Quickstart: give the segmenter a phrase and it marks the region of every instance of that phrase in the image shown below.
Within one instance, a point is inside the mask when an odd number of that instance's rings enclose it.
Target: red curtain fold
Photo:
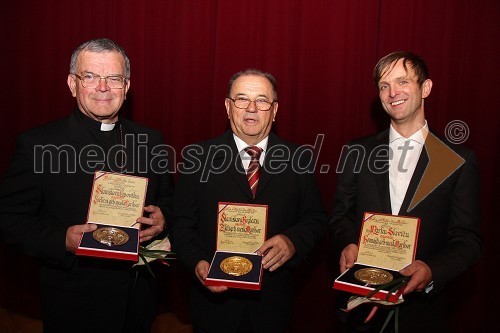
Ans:
[[[224,104],[228,80],[234,72],[250,67],[259,68],[274,74],[278,80],[279,108],[275,129],[282,138],[301,144],[310,144],[320,148],[317,173],[326,210],[330,211],[336,182],[335,170],[341,147],[350,139],[371,133],[388,126],[388,121],[380,107],[372,80],[372,70],[378,58],[394,50],[412,50],[426,59],[434,84],[432,92],[426,103],[426,114],[430,127],[439,135],[446,135],[447,124],[458,119],[468,126],[468,137],[464,144],[477,151],[481,176],[482,224],[485,236],[485,252],[480,262],[453,284],[452,330],[480,330],[494,325],[485,304],[492,298],[483,280],[486,269],[500,249],[494,235],[500,231],[494,218],[500,178],[494,173],[500,152],[495,134],[499,117],[496,97],[500,88],[498,60],[500,33],[500,2],[493,0],[360,0],[352,1],[330,0],[205,0],[37,1],[19,0],[0,3],[0,22],[3,40],[0,58],[2,105],[0,173],[5,172],[15,145],[15,137],[24,130],[67,115],[76,104],[66,84],[71,51],[82,42],[91,38],[108,37],[120,43],[128,53],[132,66],[131,88],[123,112],[129,118],[162,131],[166,141],[179,153],[184,145],[218,135],[227,129],[228,125]],[[312,263],[306,263],[300,272],[297,314],[294,318],[294,331],[328,332],[334,326],[331,266],[338,258],[329,258],[327,245],[323,244]],[[33,285],[34,277],[28,273],[33,261],[3,248],[0,253],[0,265],[12,265],[0,275],[0,304],[8,304],[25,312],[37,312],[32,293],[23,294],[22,285]],[[170,295],[165,295],[165,307],[176,310],[185,320],[186,292],[169,289]],[[181,281],[182,272],[163,276],[170,283],[188,287]],[[19,288],[15,292],[8,286],[15,281]]]

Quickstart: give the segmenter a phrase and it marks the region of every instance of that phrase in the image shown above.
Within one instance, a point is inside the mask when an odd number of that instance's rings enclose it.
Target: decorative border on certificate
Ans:
[[[134,226],[138,217],[142,216],[145,202],[148,182],[148,178],[107,172],[97,171],[94,176],[94,179],[88,211],[87,222],[92,223],[98,223],[126,227],[134,227],[139,228],[139,226]]]
[[[137,218],[142,216],[145,203],[148,182],[148,178],[107,172],[96,171],[94,177],[87,218],[87,223],[93,223],[97,225],[97,230],[83,234],[78,247],[75,252],[76,255],[127,260],[137,262],[138,258],[140,224],[136,222]]]
[[[359,243],[359,248],[357,262],[369,266],[383,267],[392,270],[399,270],[411,263],[415,255],[417,244],[420,220],[419,218],[413,217],[390,215],[365,212],[363,222]]]
[[[216,249],[219,251],[228,251],[252,253],[256,251],[264,242],[266,238],[268,213],[268,206],[265,205],[219,202],[218,206],[217,223],[217,238]]]

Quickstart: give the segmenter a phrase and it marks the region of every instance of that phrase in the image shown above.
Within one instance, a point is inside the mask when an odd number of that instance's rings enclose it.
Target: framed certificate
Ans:
[[[136,219],[143,214],[148,182],[148,178],[99,171],[94,173],[94,179],[90,199],[87,219],[87,223],[94,223],[98,228],[94,231],[83,234],[76,252],[77,255],[81,255],[137,261],[138,257],[140,224],[136,223]]]
[[[386,284],[401,277],[398,271],[414,261],[418,238],[420,219],[416,217],[400,216],[365,212],[358,246],[359,248],[357,261],[354,266],[343,273],[335,280],[333,288],[365,296],[372,292],[376,287]],[[382,289],[371,297],[396,302],[402,291],[401,289],[394,292]]]
[[[245,204],[239,203],[219,202],[218,207],[217,222],[216,226],[217,230],[217,238],[216,242],[217,250],[213,258],[205,285],[218,286],[226,286],[234,288],[256,290],[260,289],[262,274],[262,257],[254,253],[263,244],[266,239],[267,225],[267,217],[268,205]]]

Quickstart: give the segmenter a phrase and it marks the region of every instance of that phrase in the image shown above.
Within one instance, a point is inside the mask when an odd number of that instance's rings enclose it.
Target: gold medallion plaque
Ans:
[[[393,275],[389,272],[385,270],[377,268],[369,267],[371,268],[364,268],[357,270],[354,274],[355,278],[360,281],[372,285],[382,285],[387,283],[393,280]]]
[[[247,274],[251,271],[253,266],[251,261],[249,259],[239,256],[231,256],[223,259],[220,265],[221,270],[225,273],[234,276],[241,276]]]
[[[125,244],[129,239],[129,237],[127,233],[117,228],[111,227],[107,227],[101,228],[96,229],[93,233],[93,238],[97,241],[108,246],[117,246]]]

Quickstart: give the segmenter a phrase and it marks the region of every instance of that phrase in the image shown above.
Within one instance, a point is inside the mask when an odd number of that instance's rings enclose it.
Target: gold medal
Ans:
[[[234,276],[241,276],[246,274],[251,271],[253,266],[250,260],[246,258],[239,256],[232,256],[226,258],[221,262],[220,266],[221,270],[227,274]]]
[[[117,246],[125,244],[129,239],[129,237],[127,233],[117,228],[111,227],[100,228],[96,229],[93,233],[93,238],[97,241],[108,246]]]
[[[365,268],[357,270],[354,274],[355,278],[360,281],[372,285],[382,285],[387,283],[393,280],[393,275],[389,272],[381,269],[375,268]]]

